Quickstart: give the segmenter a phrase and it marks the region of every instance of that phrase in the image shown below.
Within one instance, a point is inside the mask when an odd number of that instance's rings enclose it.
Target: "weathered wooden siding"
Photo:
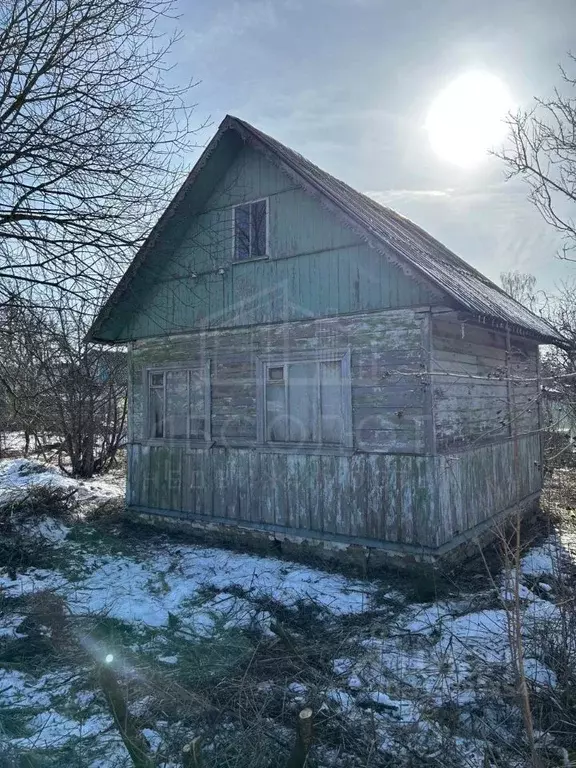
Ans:
[[[490,520],[496,514],[540,491],[539,448],[537,436],[531,435],[473,449],[454,456],[396,456],[362,453],[351,456],[304,455],[260,452],[243,448],[213,448],[204,450],[179,446],[153,446],[136,443],[129,446],[128,504],[132,507],[155,513],[166,512],[187,519],[246,524],[262,530],[278,531],[335,541],[416,546],[436,548]]]
[[[511,416],[510,431],[514,436],[536,431],[540,428],[538,408],[539,386],[539,367],[538,362],[539,350],[536,344],[522,340],[513,337],[510,341],[509,365],[511,386],[510,391],[510,404]]]
[[[538,492],[541,486],[539,433],[491,436],[488,444],[479,443],[486,431],[477,432],[478,420],[463,422],[469,429],[464,449],[429,455],[425,414],[430,402],[426,372],[426,334],[430,315],[409,310],[394,310],[344,318],[329,318],[243,328],[212,330],[136,342],[130,353],[130,425],[128,500],[131,507],[194,519],[248,523],[254,527],[340,541],[375,542],[437,548],[483,524],[493,516]],[[256,356],[289,350],[346,349],[351,348],[351,363],[354,451],[334,456],[315,451],[287,452],[257,443]],[[211,360],[211,430],[214,443],[205,449],[179,442],[158,444],[145,438],[143,420],[143,371],[146,366],[200,361]],[[438,406],[445,401],[433,393],[438,428],[459,424],[470,407],[469,375],[492,374],[497,390],[500,386],[499,363],[531,367],[530,349],[521,343],[507,356],[499,340],[492,346],[484,344],[486,329],[465,328],[464,340],[442,321],[434,321],[434,355],[464,378],[447,377],[447,383],[456,387],[461,414],[438,419]],[[516,401],[519,414],[531,413],[519,382],[512,380],[519,393]],[[467,341],[464,353],[459,341]]]
[[[191,213],[189,225],[183,237],[154,265],[150,263],[133,287],[133,306],[120,337],[133,339],[201,328],[212,328],[282,321],[308,317],[331,316],[364,311],[440,303],[439,291],[412,280],[398,267],[371,248],[318,202],[294,184],[260,153],[245,147],[239,154],[200,211]],[[236,263],[232,262],[233,248],[232,205],[262,197],[269,199],[269,259]]]
[[[433,320],[432,339],[432,361],[433,403],[437,448],[441,451],[500,440],[505,437],[538,430],[537,385],[537,345],[516,338],[508,339],[506,333],[453,320],[437,317]]]
[[[247,522],[263,529],[281,529],[304,535],[308,532],[342,539],[355,538],[425,545],[436,540],[437,526],[432,518],[433,510],[431,464],[426,457],[361,454],[354,456],[334,456],[263,453],[239,448],[213,448],[209,450],[132,445],[129,452],[131,481],[128,501],[131,506],[179,513],[185,517],[204,517],[231,522]]]
[[[351,349],[352,412],[354,447],[366,451],[419,454],[425,452],[424,410],[426,381],[422,374],[426,366],[426,356],[422,344],[422,318],[413,310],[397,310],[371,314],[232,329],[208,331],[135,342],[131,358],[132,372],[131,420],[133,440],[145,441],[143,420],[144,410],[141,370],[148,365],[211,360],[211,434],[217,445],[253,446],[257,439],[256,387],[256,359],[258,355],[308,350]]]
[[[478,447],[453,455],[436,456],[436,480],[438,491],[438,504],[439,544],[447,543],[456,536],[486,522],[497,513],[509,508],[519,501],[541,491],[542,483],[540,448],[540,437],[537,433]]]

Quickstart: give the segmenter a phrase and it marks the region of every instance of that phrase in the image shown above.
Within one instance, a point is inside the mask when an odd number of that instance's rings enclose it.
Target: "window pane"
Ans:
[[[250,205],[237,206],[234,210],[235,230],[235,259],[240,260],[250,258]]]
[[[164,374],[162,373],[151,373],[151,386],[155,387],[164,385]]]
[[[188,402],[188,371],[168,371],[166,374],[166,415],[165,436],[169,438],[187,438]]]
[[[251,205],[251,223],[252,227],[251,252],[252,257],[266,256],[266,243],[267,239],[266,226],[267,222],[266,211],[266,200],[256,202]]]
[[[199,417],[192,415],[190,419],[190,437],[193,439],[205,439],[205,417],[203,416]]]
[[[289,403],[288,409],[289,427],[288,441],[293,442],[319,442],[318,425],[318,363],[295,363],[288,366],[288,381]]]
[[[341,361],[336,362],[326,362],[320,364],[321,386],[321,417],[322,443],[332,443],[341,444],[343,440],[342,393]]]
[[[189,397],[190,419],[190,438],[204,439],[206,428],[205,403],[205,381],[203,373],[198,371],[190,371],[190,386]]]
[[[268,376],[269,380],[278,381],[282,381],[284,377],[284,370],[283,365],[279,367],[273,367],[268,369]]]
[[[160,438],[164,436],[164,391],[163,387],[159,388],[154,387],[149,389],[149,433],[151,438]]]
[[[269,383],[266,389],[266,419],[267,435],[266,439],[270,441],[287,441],[285,389],[284,382],[281,381],[277,383]],[[270,371],[279,369],[269,369]]]

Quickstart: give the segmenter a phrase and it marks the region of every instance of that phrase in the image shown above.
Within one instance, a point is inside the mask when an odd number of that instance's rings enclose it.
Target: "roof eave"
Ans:
[[[507,321],[501,318],[494,316],[466,310],[466,315],[474,318],[479,322],[483,324],[489,323],[492,327],[504,330],[508,330],[513,334],[532,339],[541,344],[548,344],[564,348],[572,348],[573,346],[569,340],[556,333],[546,334],[529,327]]]

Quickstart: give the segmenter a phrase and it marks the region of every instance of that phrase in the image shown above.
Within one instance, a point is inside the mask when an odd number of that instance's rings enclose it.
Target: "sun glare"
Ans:
[[[463,74],[454,80],[436,96],[429,110],[425,124],[432,148],[440,158],[464,168],[471,168],[481,163],[486,157],[489,150],[503,141],[507,131],[505,120],[506,115],[513,107],[512,97],[504,82],[490,73],[477,71]]]

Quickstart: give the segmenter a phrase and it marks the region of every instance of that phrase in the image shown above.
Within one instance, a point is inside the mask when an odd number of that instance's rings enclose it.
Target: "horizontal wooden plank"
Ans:
[[[433,351],[435,355],[439,352],[457,352],[463,355],[472,356],[487,361],[493,361],[495,365],[500,361],[505,362],[506,358],[506,353],[504,349],[487,345],[473,344],[463,341],[460,343],[456,340],[435,337]]]
[[[373,387],[367,386],[353,386],[352,391],[353,409],[356,410],[363,408],[394,408],[398,409],[409,408],[418,408],[422,413],[423,403],[423,397],[424,389],[422,388],[416,390],[407,388],[402,386],[393,386],[387,387],[378,385]]]
[[[531,399],[537,391],[536,377],[537,345],[513,341],[513,351],[509,361],[505,333],[436,318],[433,324],[433,367],[432,382],[436,430],[439,450],[444,451],[454,444],[474,446],[478,441],[496,440],[511,429],[519,430],[532,429],[537,409],[531,408]]]
[[[142,381],[141,369],[150,364],[179,363],[211,359],[211,419],[213,438],[219,442],[230,440],[255,440],[257,426],[256,403],[257,397],[256,362],[259,355],[287,355],[305,350],[326,352],[333,348],[340,353],[351,346],[352,407],[355,413],[353,424],[359,424],[364,417],[386,409],[377,426],[405,430],[412,415],[421,417],[423,413],[422,377],[412,375],[422,371],[420,319],[411,309],[337,318],[327,318],[245,328],[223,329],[137,342],[134,349],[134,381]],[[134,439],[143,438],[145,427],[143,420],[145,394],[140,383],[139,389],[134,388],[131,406],[131,423],[135,426]],[[422,417],[409,424],[411,445],[421,445],[422,441],[413,437],[413,432],[422,428]],[[403,422],[392,414],[412,409]],[[386,443],[380,447],[387,450],[391,443],[386,435]]]
[[[408,430],[413,432],[417,424],[422,418],[422,410],[417,408],[405,408],[401,409],[391,408],[381,408],[377,409],[370,406],[353,407],[353,414],[356,429],[385,429]]]

